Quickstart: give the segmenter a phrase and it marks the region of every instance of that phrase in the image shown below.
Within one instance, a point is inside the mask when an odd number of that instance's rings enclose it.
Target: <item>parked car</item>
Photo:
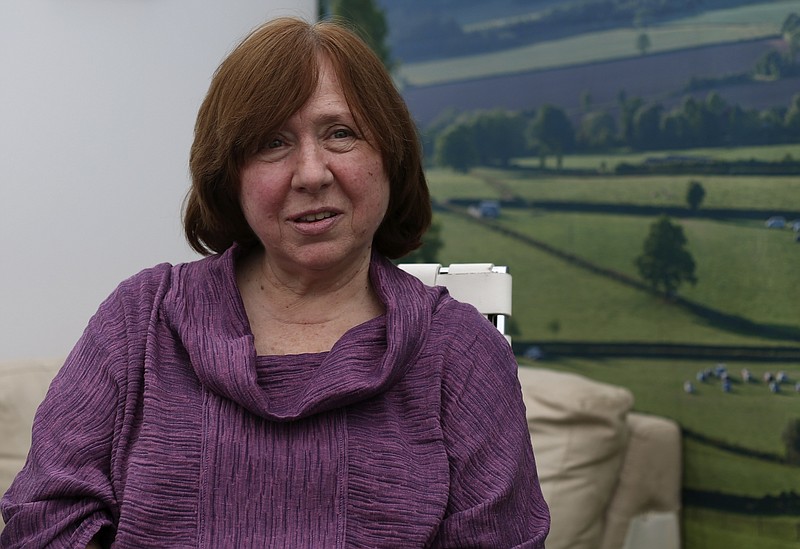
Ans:
[[[782,216],[771,216],[765,223],[766,228],[784,228],[786,224],[786,219]]]
[[[539,360],[543,358],[544,354],[541,348],[537,346],[531,346],[526,349],[524,353],[524,357],[534,360]]]

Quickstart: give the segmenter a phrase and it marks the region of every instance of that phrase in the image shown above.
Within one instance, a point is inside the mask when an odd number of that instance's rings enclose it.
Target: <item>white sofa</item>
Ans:
[[[678,549],[680,545],[679,521],[681,473],[680,431],[673,421],[631,412],[633,401],[631,393],[626,389],[596,382],[581,376],[536,368],[520,367],[519,375],[543,491],[551,509],[552,527],[547,543],[547,549]],[[30,431],[34,413],[61,361],[57,360],[21,360],[0,362],[0,494],[4,493],[25,460],[30,441]]]
[[[628,389],[594,381],[579,375],[538,368],[521,367],[519,372],[531,435],[543,492],[551,510],[552,524],[547,549],[679,549],[681,545],[680,518],[680,500],[682,476],[682,453],[680,429],[676,423],[664,418],[632,412],[633,396]]]

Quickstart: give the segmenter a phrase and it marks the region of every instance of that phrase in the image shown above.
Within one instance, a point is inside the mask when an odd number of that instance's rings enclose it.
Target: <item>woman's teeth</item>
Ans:
[[[320,212],[322,213],[310,214],[302,217],[297,221],[304,222],[312,222],[317,221],[331,217],[334,215],[332,212]]]

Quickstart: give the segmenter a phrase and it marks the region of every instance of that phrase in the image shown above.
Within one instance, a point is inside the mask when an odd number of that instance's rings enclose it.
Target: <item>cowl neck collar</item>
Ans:
[[[271,399],[265,386],[270,380],[258,377],[254,340],[236,281],[235,262],[241,251],[235,246],[221,254],[176,267],[172,293],[167,299],[167,312],[170,322],[187,351],[194,369],[202,384],[212,391],[237,403],[257,415],[274,421],[290,421],[349,405],[375,396],[388,390],[404,375],[415,361],[427,338],[433,310],[445,290],[427,288],[416,278],[402,271],[381,255],[373,253],[370,266],[370,280],[385,308],[385,324],[375,323],[376,329],[385,326],[385,339],[374,331],[362,339],[364,325],[357,326],[346,333],[323,358],[313,376],[298,376],[297,384],[279,399]]]

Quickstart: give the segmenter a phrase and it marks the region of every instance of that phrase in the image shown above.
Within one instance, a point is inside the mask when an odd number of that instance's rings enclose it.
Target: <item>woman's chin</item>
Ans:
[[[371,250],[371,246],[345,249],[339,246],[328,244],[306,246],[282,258],[281,262],[287,270],[294,270],[300,272],[316,273],[325,272],[335,275],[340,272],[350,271],[364,264],[368,264]]]

